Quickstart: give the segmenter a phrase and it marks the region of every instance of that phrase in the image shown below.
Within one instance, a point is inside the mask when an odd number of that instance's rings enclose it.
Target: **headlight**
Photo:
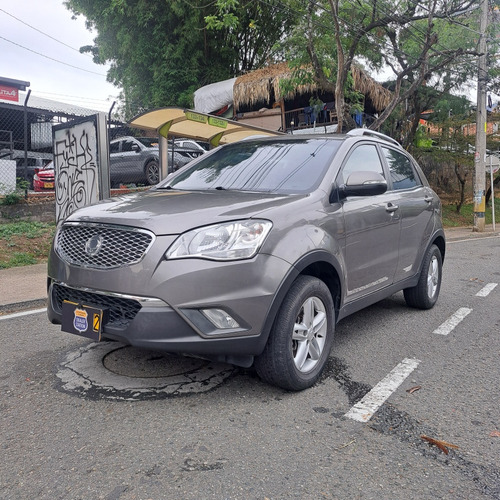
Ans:
[[[166,253],[166,258],[170,259],[196,257],[217,260],[234,260],[250,258],[256,254],[273,225],[270,221],[260,220],[245,220],[203,227],[187,232],[176,239]]]

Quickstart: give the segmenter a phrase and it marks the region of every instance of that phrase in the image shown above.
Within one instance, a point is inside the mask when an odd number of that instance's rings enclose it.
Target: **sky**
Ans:
[[[78,49],[85,45],[91,45],[95,35],[86,29],[84,16],[80,16],[76,19],[72,19],[72,13],[64,5],[62,0],[18,0],[0,3],[0,77],[29,81],[33,96],[64,102],[99,111],[109,111],[120,90],[106,81],[107,65],[95,65],[90,55],[78,53]]]

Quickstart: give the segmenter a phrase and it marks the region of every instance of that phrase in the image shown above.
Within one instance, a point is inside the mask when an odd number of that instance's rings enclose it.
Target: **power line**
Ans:
[[[42,91],[36,91],[37,96],[39,94],[52,96],[57,97],[65,97],[72,98],[78,100],[87,101],[104,102],[108,102],[108,99],[98,99],[86,97],[71,95],[66,94],[54,93]],[[116,96],[111,96],[109,97],[116,100]]]
[[[73,47],[50,35],[31,25],[15,16],[1,8],[0,7],[0,11],[3,12],[14,19],[23,24],[36,31],[58,43],[79,53],[88,57],[92,57],[89,54],[83,53],[74,47]]]
[[[106,77],[106,74],[100,73],[75,66],[64,62],[33,50],[6,38],[0,35],[0,39],[10,43],[23,49],[45,58],[66,66],[86,72]]]

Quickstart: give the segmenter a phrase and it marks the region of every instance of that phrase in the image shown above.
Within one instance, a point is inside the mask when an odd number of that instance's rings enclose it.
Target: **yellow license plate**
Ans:
[[[53,189],[54,187],[54,182],[44,182],[44,188],[49,189]]]

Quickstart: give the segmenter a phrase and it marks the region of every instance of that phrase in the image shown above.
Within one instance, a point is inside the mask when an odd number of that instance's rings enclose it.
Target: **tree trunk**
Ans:
[[[492,194],[492,186],[490,186],[487,191],[486,194],[485,202],[487,206],[489,206],[489,202]],[[493,186],[495,186],[500,185],[500,176],[499,176],[495,178],[493,182]]]
[[[460,199],[456,206],[457,213],[460,213],[461,208],[465,200],[465,187],[467,175],[467,172],[463,170],[460,164],[457,162],[455,165],[455,172],[458,180],[460,184]]]

